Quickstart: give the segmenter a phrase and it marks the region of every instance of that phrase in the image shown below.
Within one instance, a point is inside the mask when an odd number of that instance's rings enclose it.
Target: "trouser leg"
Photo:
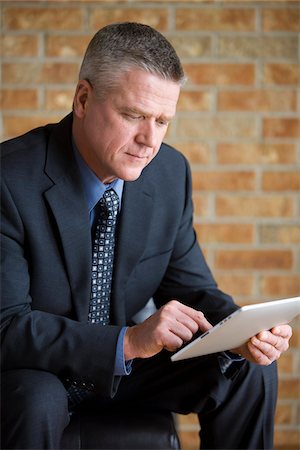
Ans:
[[[199,418],[201,426],[201,448],[206,449],[273,449],[274,419],[277,395],[277,373],[275,363],[267,367],[263,367],[246,363],[241,369],[238,375],[234,378],[225,398],[221,401],[216,396],[211,396],[211,408],[199,413]]]
[[[68,405],[66,391],[60,380],[54,375],[47,372],[35,370],[22,370],[15,370],[4,372],[1,378],[1,398],[2,412],[1,427],[2,449],[59,449],[61,437],[64,429],[69,423]]]
[[[234,376],[224,375],[221,371],[217,355],[191,359],[174,363],[170,362],[170,354],[166,352],[162,353],[150,359],[137,361],[130,376],[123,378],[116,396],[112,399],[94,398],[82,405],[83,408],[125,408],[125,413],[128,408],[164,409],[183,414],[192,412],[198,413],[201,426],[201,449],[272,449],[273,435],[273,420],[276,401],[277,385],[276,366],[262,367],[247,362],[235,363],[240,368]]]

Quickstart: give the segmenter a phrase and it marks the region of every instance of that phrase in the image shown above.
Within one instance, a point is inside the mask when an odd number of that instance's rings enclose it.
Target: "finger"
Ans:
[[[273,361],[274,360],[264,353],[256,346],[255,346],[250,340],[247,345],[249,353],[250,353],[250,360],[251,360],[257,364],[260,365],[270,365]]]
[[[194,334],[198,331],[199,327],[199,325],[197,321],[193,318],[186,314],[180,311],[178,311],[178,313],[176,316],[175,328],[178,324],[182,324],[183,325],[187,328]]]
[[[192,308],[180,303],[180,310],[182,311],[196,322],[201,331],[206,331],[211,328],[212,328],[212,324],[207,320],[202,311],[199,311],[193,308]]]
[[[173,331],[176,335],[176,332],[180,333],[184,329],[183,326],[193,334],[197,331],[199,327],[197,322],[189,315],[187,314],[185,309],[181,307],[180,303],[176,301],[171,301],[160,309],[159,315],[160,319],[161,326],[167,325],[169,329]]]
[[[292,330],[291,326],[287,325],[282,325],[273,328],[270,330],[271,332],[272,333],[283,338],[285,338],[290,339],[292,336]]]
[[[285,337],[282,337],[281,334],[279,335],[274,334],[272,331],[264,331],[260,333],[256,336],[256,337],[259,341],[264,342],[273,346],[278,350],[282,352],[287,350],[289,346],[289,338]]]
[[[181,323],[181,322],[177,320],[174,324],[172,324],[170,328],[169,327],[170,332],[182,339],[182,341],[186,342],[192,339],[194,333],[199,329],[195,321],[193,327],[190,323],[188,327],[185,323]]]
[[[276,345],[278,342],[280,338],[280,336],[274,334],[270,331],[262,331],[256,335],[256,338],[260,341],[262,341],[268,343],[272,345]]]
[[[210,322],[209,322],[201,311],[197,311],[198,315],[197,314],[197,319],[199,327],[200,330],[204,332],[214,327],[213,326]]]
[[[200,327],[201,331],[206,331],[213,327],[207,320],[202,312],[194,309],[194,308],[187,306],[176,300],[172,300],[163,307],[165,312],[169,313],[179,321],[184,324],[188,327],[193,330],[194,334]]]
[[[174,334],[172,336],[171,332],[170,334],[167,341],[164,344],[164,349],[168,350],[169,351],[175,351],[181,347],[184,343],[184,339],[183,341],[181,338]]]
[[[261,353],[268,361],[272,362],[276,360],[280,357],[282,351],[281,348],[278,348],[274,345],[266,341],[261,340],[256,337],[252,337],[254,338],[251,338],[250,343],[256,350],[257,351],[256,355],[258,358],[260,362],[262,358]]]

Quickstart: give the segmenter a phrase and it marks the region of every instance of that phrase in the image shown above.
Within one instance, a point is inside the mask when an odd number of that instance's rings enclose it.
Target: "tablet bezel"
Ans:
[[[171,360],[176,361],[223,351],[228,351],[238,347],[245,343],[253,336],[264,330],[268,330],[276,326],[287,323],[294,319],[300,312],[300,297],[288,298],[260,303],[252,304],[244,306],[228,316],[205,333],[188,344],[172,355]]]

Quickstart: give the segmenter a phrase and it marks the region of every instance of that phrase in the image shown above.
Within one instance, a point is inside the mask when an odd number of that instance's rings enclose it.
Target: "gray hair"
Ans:
[[[130,22],[124,22],[107,25],[96,33],[88,45],[81,67],[79,75],[79,79],[84,79],[89,81],[94,88],[98,97],[103,98],[108,91],[118,86],[121,77],[123,73],[135,69],[140,69],[166,80],[172,81],[181,85],[185,82],[185,77],[180,60],[175,50],[168,40],[161,33],[149,26],[142,24]]]

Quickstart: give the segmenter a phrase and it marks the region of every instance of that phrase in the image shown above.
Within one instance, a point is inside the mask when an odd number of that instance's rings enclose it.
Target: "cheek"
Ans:
[[[160,147],[160,145],[158,148],[154,149],[152,154],[149,158],[146,164],[147,165],[155,158],[159,151]]]

